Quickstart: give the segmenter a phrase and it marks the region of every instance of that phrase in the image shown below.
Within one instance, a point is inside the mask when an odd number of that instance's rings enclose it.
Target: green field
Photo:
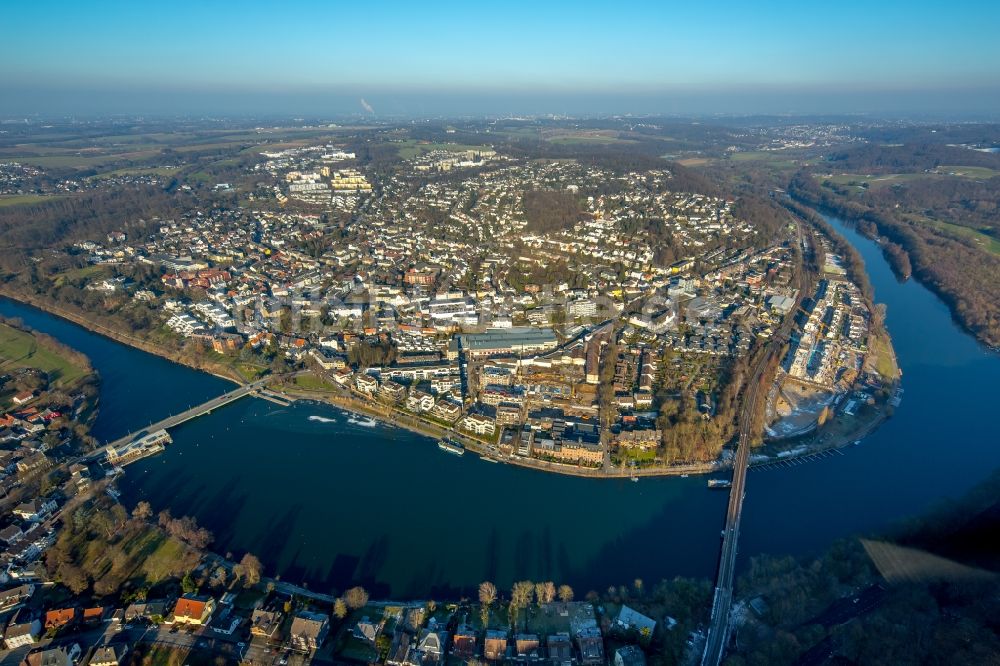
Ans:
[[[96,179],[112,177],[122,175],[153,175],[164,176],[171,175],[180,170],[180,167],[170,166],[165,167],[143,167],[125,168],[117,169],[99,174],[90,177],[90,179]]]
[[[963,166],[941,166],[932,172],[876,174],[843,173],[830,175],[814,174],[817,179],[844,186],[860,186],[865,183],[870,190],[921,179],[937,179],[949,177],[960,177],[976,179],[987,179],[1000,175],[1000,171],[983,167]]]
[[[312,391],[335,391],[337,387],[323,379],[314,375],[309,374],[307,375],[297,375],[294,379],[294,385],[299,388]]]
[[[476,145],[468,145],[453,143],[426,143],[411,139],[399,142],[393,144],[399,146],[398,151],[400,158],[405,159],[412,159],[425,153],[438,150],[442,150],[454,152],[461,152],[469,150],[488,150],[488,146]]]
[[[984,167],[968,166],[942,165],[935,170],[939,173],[970,178],[977,179],[989,179],[1000,175],[1000,171]]]
[[[876,370],[882,377],[888,381],[895,381],[898,376],[898,370],[896,365],[891,347],[891,343],[885,334],[874,335],[870,342],[872,351],[876,354]]]
[[[0,208],[4,207],[43,202],[57,198],[62,195],[41,195],[29,194],[27,195],[10,195],[0,196]]]
[[[58,154],[41,155],[27,154],[2,155],[0,158],[7,161],[12,161],[44,168],[98,168],[104,165],[124,160],[142,160],[160,155],[160,147],[155,147],[151,149],[135,151],[131,149],[127,152],[116,153],[94,152],[90,154],[80,150],[64,151]]]
[[[826,181],[843,186],[852,186],[860,188],[865,183],[868,189],[878,189],[905,182],[938,177],[933,174],[921,173],[894,173],[892,174],[853,174],[815,175],[821,182]]]
[[[943,231],[949,232],[973,241],[974,243],[993,254],[1000,255],[1000,240],[978,230],[968,227],[956,224],[933,219],[924,216],[914,215],[910,215],[905,218],[912,223],[927,225]]]
[[[733,153],[728,157],[729,161],[738,163],[749,162],[760,162],[772,167],[783,169],[788,168],[793,168],[799,164],[796,160],[789,159],[787,153],[770,151],[746,151]]]
[[[596,144],[600,145],[625,144],[636,143],[634,140],[622,139],[613,136],[599,135],[579,135],[577,136],[561,136],[549,139],[547,140],[551,143],[561,145],[592,145]]]
[[[87,374],[86,369],[75,365],[56,353],[39,347],[34,335],[0,323],[0,371],[7,372],[19,368],[36,368],[47,373],[54,383],[64,386],[72,384]]]

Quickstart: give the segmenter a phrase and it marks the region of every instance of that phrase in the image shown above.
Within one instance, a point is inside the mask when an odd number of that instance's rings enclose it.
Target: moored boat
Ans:
[[[464,447],[447,440],[441,439],[443,440],[438,441],[438,448],[446,452],[456,455],[464,455],[465,451]]]

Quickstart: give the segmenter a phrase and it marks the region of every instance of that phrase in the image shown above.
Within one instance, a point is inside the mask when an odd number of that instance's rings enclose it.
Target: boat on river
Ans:
[[[465,448],[449,440],[443,439],[438,441],[438,448],[448,453],[461,456],[465,454]]]

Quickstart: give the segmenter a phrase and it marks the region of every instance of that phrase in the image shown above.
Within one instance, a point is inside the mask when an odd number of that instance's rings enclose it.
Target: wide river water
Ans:
[[[129,507],[141,499],[179,515],[192,515],[215,534],[215,550],[238,557],[247,550],[261,557],[267,573],[320,590],[341,589],[358,581],[381,597],[456,597],[488,578],[504,588],[520,577],[567,582],[581,593],[642,578],[648,583],[678,575],[708,577],[715,574],[727,495],[706,488],[704,477],[645,479],[635,482],[566,477],[442,453],[431,439],[385,426],[365,427],[347,413],[307,401],[285,408],[257,399],[246,399],[173,429],[174,443],[165,453],[129,466],[119,485]],[[740,544],[740,568],[758,553],[805,555],[819,552],[840,536],[877,531],[947,498],[958,497],[1000,465],[1000,444],[993,426],[1000,362],[954,324],[945,306],[919,283],[896,281],[876,245],[834,219],[827,218],[863,253],[878,301],[888,304],[887,321],[904,375],[905,399],[892,418],[847,454],[793,467],[750,472]],[[19,318],[88,355],[101,377],[101,409],[92,434],[107,441],[227,390],[229,383],[114,342],[30,307],[0,298],[0,315]]]

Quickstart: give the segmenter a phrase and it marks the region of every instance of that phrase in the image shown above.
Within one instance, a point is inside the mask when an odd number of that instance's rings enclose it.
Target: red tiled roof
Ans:
[[[68,608],[66,609],[57,609],[46,612],[45,617],[45,627],[56,627],[64,625],[74,620],[76,615],[76,608]]]
[[[102,607],[96,607],[92,608],[87,608],[83,610],[83,618],[85,621],[90,620],[97,620],[103,618],[104,608]]]
[[[206,602],[202,600],[182,597],[177,602],[174,609],[174,617],[180,617],[201,619],[205,611],[206,606]]]

